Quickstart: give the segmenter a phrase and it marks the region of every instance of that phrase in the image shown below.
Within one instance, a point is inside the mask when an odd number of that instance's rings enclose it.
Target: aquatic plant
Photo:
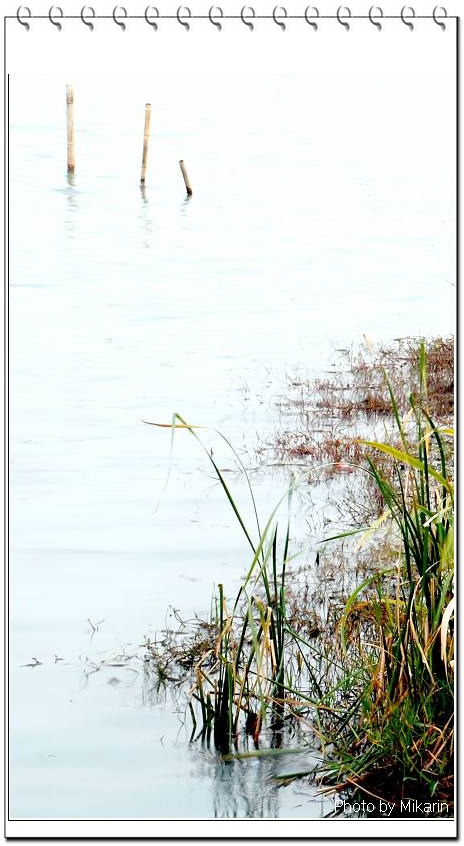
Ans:
[[[271,747],[281,745],[283,725],[309,725],[322,750],[323,758],[318,776],[324,789],[374,795],[398,804],[404,796],[448,798],[452,795],[454,747],[454,533],[453,429],[444,423],[436,424],[429,411],[428,372],[425,344],[418,345],[417,378],[407,407],[397,401],[394,384],[384,369],[384,376],[393,428],[385,441],[358,438],[363,460],[359,466],[377,493],[379,509],[374,523],[361,531],[358,527],[324,540],[325,552],[337,540],[357,537],[371,542],[379,530],[391,536],[389,559],[382,567],[374,566],[338,607],[333,607],[324,621],[318,615],[315,595],[299,593],[288,573],[290,557],[290,507],[297,484],[294,480],[262,529],[250,480],[238,455],[233,451],[247,482],[255,517],[255,530],[249,531],[223,475],[193,426],[176,413],[170,426],[173,435],[179,429],[187,430],[203,447],[252,552],[251,563],[233,602],[227,600],[223,585],[219,585],[210,621],[197,624],[195,638],[186,638],[183,666],[192,670],[189,709],[193,726],[192,739],[212,740],[217,751],[227,758],[242,754],[237,747],[240,732],[251,738],[257,755],[264,728]],[[276,513],[287,498],[288,506],[286,529],[281,543]],[[310,468],[315,476],[331,464]],[[179,650],[171,652],[172,661],[179,661]],[[328,748],[336,752],[329,757],[323,754]],[[282,775],[282,784],[294,777]]]
[[[390,791],[392,800],[414,795],[433,797],[453,776],[454,744],[454,486],[444,439],[453,437],[452,428],[435,425],[427,410],[427,374],[425,346],[419,347],[419,392],[410,396],[410,410],[406,424],[400,415],[393,390],[386,374],[393,416],[401,448],[386,443],[364,442],[367,446],[389,458],[392,464],[388,473],[379,468],[374,457],[367,457],[369,470],[382,497],[385,512],[401,541],[400,555],[390,572],[373,575],[357,588],[348,599],[338,627],[344,652],[357,639],[359,660],[368,668],[369,681],[363,692],[360,712],[338,746],[339,759],[329,767],[340,789],[344,786]],[[363,629],[367,618],[374,626],[374,649],[370,646]]]
[[[293,480],[285,494],[277,504],[265,525],[261,527],[254,495],[248,474],[233,446],[224,438],[234,455],[247,482],[256,524],[254,532],[247,527],[224,476],[210,451],[205,447],[195,427],[190,425],[176,412],[170,425],[173,434],[180,429],[187,430],[197,439],[212,466],[251,550],[252,556],[247,572],[233,602],[227,601],[223,585],[219,585],[209,625],[210,639],[200,655],[192,649],[192,639],[184,638],[184,653],[195,654],[191,664],[193,679],[190,712],[198,736],[209,739],[212,735],[216,749],[223,754],[229,754],[236,744],[242,716],[244,730],[257,748],[264,723],[276,730],[295,708],[300,711],[308,698],[295,685],[296,679],[302,675],[302,646],[305,638],[287,620],[286,595],[287,566],[290,561],[290,514],[293,491],[299,483]],[[157,644],[149,644],[155,664],[166,675],[166,649],[157,649]],[[287,504],[287,518],[285,534],[280,542],[278,512],[285,500]],[[178,650],[169,650],[173,663],[179,660]]]

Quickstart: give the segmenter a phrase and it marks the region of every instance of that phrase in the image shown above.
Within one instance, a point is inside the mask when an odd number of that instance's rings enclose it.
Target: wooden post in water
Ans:
[[[185,165],[183,160],[180,160],[179,163],[180,167],[183,177],[188,196],[192,196],[192,189],[189,180]]]
[[[145,121],[144,130],[143,151],[142,164],[141,181],[140,179],[141,185],[145,184],[146,169],[147,163],[148,147],[149,133],[151,110],[151,104],[147,103],[145,106]]]
[[[67,119],[67,170],[68,174],[73,174],[75,169],[74,137],[74,125],[73,110],[74,102],[73,87],[67,84],[66,89]]]

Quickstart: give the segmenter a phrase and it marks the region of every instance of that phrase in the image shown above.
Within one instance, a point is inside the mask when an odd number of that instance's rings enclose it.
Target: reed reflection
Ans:
[[[253,758],[245,761],[241,760],[224,762],[218,764],[213,782],[213,815],[215,819],[240,818],[279,818],[279,797],[277,785],[271,781],[276,772],[276,765],[274,761],[266,758]]]

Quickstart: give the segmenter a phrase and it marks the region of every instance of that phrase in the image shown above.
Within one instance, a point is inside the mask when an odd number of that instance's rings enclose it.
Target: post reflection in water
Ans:
[[[67,173],[66,200],[66,208],[64,218],[64,222],[66,235],[71,241],[75,239],[76,235],[76,225],[75,216],[79,206],[76,194],[75,185],[75,173]]]

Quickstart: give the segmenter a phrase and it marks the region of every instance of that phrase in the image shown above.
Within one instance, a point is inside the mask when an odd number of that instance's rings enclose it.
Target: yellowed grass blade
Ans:
[[[450,620],[454,613],[455,599],[453,595],[453,597],[445,608],[440,629],[441,645],[441,657],[445,664],[445,669],[447,670],[448,657],[447,652],[447,639]]]

